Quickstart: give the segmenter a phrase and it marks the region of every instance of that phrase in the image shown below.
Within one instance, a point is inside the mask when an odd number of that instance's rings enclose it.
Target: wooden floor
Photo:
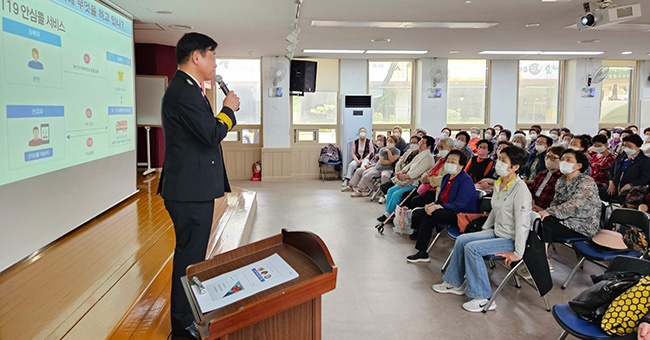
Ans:
[[[146,179],[139,178],[138,193],[60,239],[31,258],[0,273],[0,339],[102,339],[108,336],[135,302],[156,279],[170,278],[171,266],[165,266],[170,260],[174,245],[174,235],[172,225],[161,198],[155,194],[159,177],[155,174]],[[246,233],[237,232],[234,236],[224,231],[227,220],[222,218],[224,214],[247,215],[241,212],[229,212],[230,200],[245,200],[242,195],[234,195],[216,201],[215,220],[209,252],[215,253],[231,248],[233,242],[242,243],[246,241]],[[158,283],[160,292],[157,297],[169,292],[169,282]],[[248,202],[248,209],[254,213],[254,192]],[[166,326],[168,332],[168,319],[163,318]],[[156,309],[149,308],[150,313]]]

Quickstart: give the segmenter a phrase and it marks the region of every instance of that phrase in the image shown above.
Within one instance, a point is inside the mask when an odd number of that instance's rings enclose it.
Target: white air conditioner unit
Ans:
[[[641,4],[629,4],[631,5],[616,6],[595,10],[577,18],[577,28],[580,30],[584,30],[592,28],[600,28],[609,26],[624,22],[641,17]]]
[[[372,96],[368,94],[360,95],[342,95],[342,99],[341,132],[339,136],[340,146],[342,152],[343,172],[347,171],[347,166],[351,161],[351,150],[353,143],[358,137],[358,130],[363,127],[367,130],[367,138],[372,140],[372,118],[373,114],[372,105]],[[351,178],[353,174],[345,174],[345,177]]]

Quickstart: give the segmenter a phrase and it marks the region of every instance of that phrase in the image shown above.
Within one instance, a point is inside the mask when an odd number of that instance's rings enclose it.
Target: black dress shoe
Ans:
[[[175,340],[196,340],[199,338],[195,336],[190,332],[191,331],[186,330],[172,330],[168,339]]]
[[[385,222],[387,220],[387,216],[383,215],[381,215],[381,216],[377,218],[377,221],[381,222]]]

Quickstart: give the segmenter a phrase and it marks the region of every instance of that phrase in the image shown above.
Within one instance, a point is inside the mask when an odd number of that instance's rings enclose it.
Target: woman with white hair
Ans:
[[[527,143],[527,139],[525,135],[520,133],[516,133],[512,136],[512,140],[511,141],[514,146],[517,146],[524,149],[527,153],[528,155],[528,151],[526,151]]]

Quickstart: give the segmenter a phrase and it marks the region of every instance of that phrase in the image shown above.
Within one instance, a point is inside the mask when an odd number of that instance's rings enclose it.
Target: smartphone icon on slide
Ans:
[[[44,123],[40,125],[41,133],[41,137],[43,144],[48,144],[50,141],[49,135],[50,137],[49,130],[49,125],[48,123]]]

